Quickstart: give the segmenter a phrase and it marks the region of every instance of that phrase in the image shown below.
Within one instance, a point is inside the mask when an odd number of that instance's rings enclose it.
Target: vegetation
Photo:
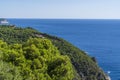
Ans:
[[[56,36],[51,36],[47,34],[42,34],[46,37],[49,38],[52,42],[58,49],[62,54],[62,55],[66,55],[69,56],[70,60],[71,58],[72,63],[74,66],[77,72],[80,76],[82,79],[83,80],[105,80],[105,75],[101,69],[99,67],[96,62],[95,58],[93,57],[88,56],[85,52],[77,48],[71,44],[64,40],[60,38],[54,37]]]
[[[26,41],[31,37],[33,38],[36,36],[33,34],[37,34],[39,32],[29,27],[23,29],[23,28],[11,26],[7,26],[3,25],[5,26],[0,26],[0,39],[1,39],[9,44],[18,43],[22,43]]]
[[[0,63],[0,80],[23,80],[22,76],[20,74],[20,70],[18,68],[11,64],[4,62],[1,60]]]
[[[15,70],[17,70],[17,73],[13,75],[20,75],[20,79],[27,80],[25,79],[38,80],[106,80],[104,72],[99,68],[96,62],[95,58],[89,56],[83,51],[77,48],[68,42],[60,38],[53,36],[51,36],[47,34],[41,33],[29,27],[23,28],[16,27],[10,26],[0,26],[0,39],[3,41],[0,41],[0,47],[1,45],[0,51],[2,51],[2,54],[1,52],[0,56],[4,56],[0,58],[3,61],[0,63],[4,63],[8,65],[10,64],[13,67],[10,69]],[[12,75],[14,74],[9,73]],[[6,73],[6,71],[3,72]],[[0,74],[1,76],[1,72]]]
[[[72,80],[73,78],[73,70],[72,65],[70,61],[69,57],[60,55],[60,54],[56,47],[54,47],[50,41],[46,39],[32,38],[25,43],[23,44],[15,44],[9,45],[6,43],[2,41],[0,41],[0,45],[1,57],[1,61],[0,63],[3,64],[1,68],[0,66],[0,78],[4,80],[6,79],[9,80],[18,80],[17,76],[18,77],[20,77],[19,80],[22,80],[23,77],[23,80],[60,80]],[[15,70],[19,69],[18,70],[18,71]],[[9,64],[11,65],[8,65]],[[19,76],[20,75],[22,76]]]

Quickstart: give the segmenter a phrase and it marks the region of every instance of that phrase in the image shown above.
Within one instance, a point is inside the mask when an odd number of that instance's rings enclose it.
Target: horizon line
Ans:
[[[1,17],[0,20],[1,18],[6,19],[71,19],[72,21],[72,19],[85,20],[120,20],[120,18],[17,18],[19,17],[13,18],[6,18],[8,17],[5,18]]]

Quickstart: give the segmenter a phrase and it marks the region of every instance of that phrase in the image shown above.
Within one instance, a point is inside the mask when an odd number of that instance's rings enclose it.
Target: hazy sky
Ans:
[[[0,0],[0,17],[9,18],[70,18],[87,19],[120,19],[120,0]]]

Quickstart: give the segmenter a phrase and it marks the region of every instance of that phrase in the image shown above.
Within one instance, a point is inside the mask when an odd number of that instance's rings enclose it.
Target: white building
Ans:
[[[2,25],[6,25],[10,23],[5,19],[0,19],[0,24]]]

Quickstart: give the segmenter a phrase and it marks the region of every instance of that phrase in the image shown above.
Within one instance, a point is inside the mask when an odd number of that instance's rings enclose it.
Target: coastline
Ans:
[[[108,75],[104,76],[106,77],[106,80],[111,80],[110,76]]]
[[[108,76],[108,80],[111,80],[110,76]]]

